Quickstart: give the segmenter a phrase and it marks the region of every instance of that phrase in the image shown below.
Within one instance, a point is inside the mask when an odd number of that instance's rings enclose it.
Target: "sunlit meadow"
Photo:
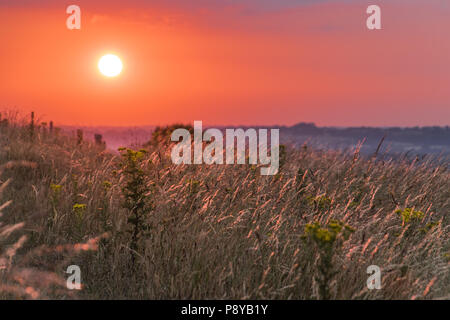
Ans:
[[[29,299],[121,299],[126,298],[149,299],[449,299],[450,238],[449,233],[450,189],[448,159],[423,158],[390,160],[379,156],[363,157],[356,150],[351,153],[312,150],[307,144],[302,149],[283,148],[279,174],[272,176],[261,176],[258,167],[249,165],[173,165],[170,158],[168,130],[158,130],[145,146],[112,152],[102,145],[64,134],[37,120],[22,119],[13,113],[3,114],[0,124],[1,223],[0,228],[0,298]],[[66,286],[68,265],[79,265],[81,270],[82,290],[68,290]],[[373,291],[367,288],[367,268],[376,264],[382,269],[382,289]]]

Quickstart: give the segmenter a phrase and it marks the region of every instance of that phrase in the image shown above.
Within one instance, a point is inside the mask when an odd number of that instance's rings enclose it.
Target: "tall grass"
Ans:
[[[327,151],[285,149],[283,167],[277,176],[261,176],[255,165],[173,165],[170,159],[170,150],[164,143],[150,144],[131,164],[139,179],[133,180],[129,165],[122,156],[110,153],[93,144],[63,135],[44,135],[35,122],[36,131],[31,141],[28,126],[11,120],[10,125],[2,127],[0,139],[0,164],[16,161],[32,162],[34,167],[12,166],[4,170],[2,180],[13,179],[3,191],[3,198],[13,200],[3,211],[3,222],[10,227],[19,223],[28,239],[10,261],[26,268],[49,270],[59,279],[64,279],[67,266],[74,264],[81,267],[83,290],[75,292],[62,288],[38,292],[50,298],[120,299],[124,298],[157,299],[449,299],[450,267],[449,225],[450,193],[448,158],[438,163],[425,159],[412,161],[364,159],[358,155]],[[382,290],[367,290],[368,265],[378,265],[382,271]],[[7,278],[0,270],[0,288],[24,285],[12,276]],[[138,212],[130,199],[139,202],[139,224],[132,224]],[[135,232],[136,225],[145,226],[145,232]],[[141,196],[133,198],[133,187]],[[344,236],[342,227],[352,231]],[[29,258],[38,252],[40,259]],[[43,296],[27,295],[32,299]]]

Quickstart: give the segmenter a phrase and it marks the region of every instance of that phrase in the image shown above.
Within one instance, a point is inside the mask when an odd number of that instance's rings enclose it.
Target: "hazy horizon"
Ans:
[[[292,125],[268,124],[250,124],[234,125],[218,124],[208,125],[203,124],[203,127],[234,128],[243,127],[292,127],[296,125],[306,123],[310,123],[314,124],[317,128],[334,128],[338,129],[355,128],[381,128],[379,129],[388,128],[400,128],[404,129],[411,128],[417,128],[436,127],[445,128],[450,126],[448,125],[420,125],[398,126],[393,125],[391,126],[366,126],[362,125],[344,126],[335,126],[331,125],[321,126],[316,123],[312,122],[306,122],[300,121]],[[155,127],[159,126],[161,127],[171,125],[175,123],[155,124],[131,125],[96,125],[74,124],[64,124],[62,123],[57,126],[64,127],[96,128],[136,128]],[[181,122],[181,124],[188,124],[193,125],[193,121],[191,122]]]

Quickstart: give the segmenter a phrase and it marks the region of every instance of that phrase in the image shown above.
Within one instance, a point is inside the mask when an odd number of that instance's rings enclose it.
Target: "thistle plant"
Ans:
[[[351,233],[355,231],[351,226],[347,225],[340,221],[336,220],[331,220],[324,228],[317,222],[312,223],[305,226],[303,238],[316,246],[319,252],[319,256],[317,264],[318,273],[315,279],[318,284],[318,291],[320,299],[326,300],[331,299],[330,284],[334,276],[337,274],[336,269],[333,263],[334,257],[339,252],[342,247],[343,243],[349,239]]]
[[[417,211],[412,208],[406,208],[402,210],[400,209],[399,209],[394,212],[399,215],[401,215],[400,216],[402,220],[402,225],[404,226],[409,223],[412,223],[421,221],[424,217],[424,213],[421,211]]]
[[[80,239],[82,234],[83,221],[86,209],[86,204],[81,204],[77,203],[75,204],[74,204],[72,209],[75,217],[76,223],[75,223]]]
[[[121,154],[122,160],[120,164],[120,172],[124,178],[125,182],[124,186],[122,188],[122,193],[124,197],[123,207],[127,209],[129,214],[128,217],[127,222],[131,230],[129,230],[131,238],[130,248],[133,252],[132,259],[134,263],[136,253],[140,252],[140,242],[149,231],[149,227],[146,221],[147,216],[152,208],[152,204],[148,197],[150,190],[148,186],[146,173],[144,171],[142,167],[142,161],[146,152],[145,150],[136,151],[131,149],[121,148],[118,150]]]

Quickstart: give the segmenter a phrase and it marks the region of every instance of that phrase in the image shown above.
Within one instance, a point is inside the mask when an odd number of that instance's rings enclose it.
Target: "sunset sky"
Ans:
[[[126,1],[104,0],[57,1],[43,0],[0,0],[0,109],[16,109],[25,112],[34,111],[46,121],[52,120],[59,124],[90,125],[150,125],[201,120],[207,125],[290,125],[304,121],[329,126],[381,126],[450,125],[450,4],[448,0],[322,0],[130,0]],[[124,69],[118,77],[107,78],[98,71],[97,64],[101,56],[112,52],[122,59]],[[376,3],[382,8],[382,30],[369,31],[366,27],[366,7]],[[66,7],[72,4],[81,6],[82,30],[67,30],[66,25]]]

